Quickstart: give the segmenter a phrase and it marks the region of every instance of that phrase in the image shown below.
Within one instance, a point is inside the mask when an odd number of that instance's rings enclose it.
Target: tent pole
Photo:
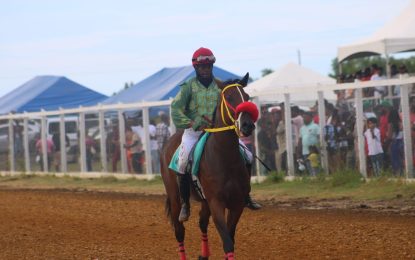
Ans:
[[[287,164],[287,168],[288,176],[294,176],[295,174],[294,157],[294,146],[292,136],[292,130],[291,115],[290,94],[284,94],[285,101],[284,106],[285,112],[284,117],[285,115],[285,128],[286,138]]]
[[[387,54],[385,54],[386,66],[386,73],[387,79],[390,79],[391,77],[390,60],[389,55]],[[392,97],[392,87],[390,84],[388,87],[387,85],[388,93],[388,99],[391,99]]]

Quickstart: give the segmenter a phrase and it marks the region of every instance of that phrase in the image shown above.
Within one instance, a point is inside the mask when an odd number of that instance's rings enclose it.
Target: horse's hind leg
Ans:
[[[210,252],[208,242],[208,237],[207,233],[209,221],[210,214],[210,210],[208,205],[206,201],[201,202],[201,209],[199,213],[199,225],[201,232],[201,238],[202,242],[201,249],[201,256],[199,256],[199,260],[207,260],[210,255]]]

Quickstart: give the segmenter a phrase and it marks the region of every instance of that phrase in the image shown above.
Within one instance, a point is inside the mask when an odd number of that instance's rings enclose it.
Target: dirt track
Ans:
[[[60,191],[42,191],[0,190],[0,259],[177,259],[176,244],[172,231],[164,215],[164,197],[125,194]],[[276,206],[267,206],[263,210],[255,212],[246,210],[238,227],[236,239],[236,255],[237,259],[400,259],[415,259],[415,217],[392,214],[343,210],[310,210],[282,209]],[[187,225],[187,233],[186,246],[190,259],[195,259],[199,252],[200,243],[197,225],[197,206],[193,205],[191,221]],[[211,224],[209,237],[211,244],[212,254],[211,259],[223,259],[222,247],[215,229]]]

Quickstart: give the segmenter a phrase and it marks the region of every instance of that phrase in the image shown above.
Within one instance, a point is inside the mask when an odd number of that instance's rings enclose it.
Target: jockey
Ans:
[[[202,47],[195,51],[192,58],[192,63],[196,73],[196,77],[190,79],[182,84],[179,92],[171,103],[171,112],[173,121],[176,127],[185,129],[181,140],[178,166],[179,170],[177,175],[179,179],[179,187],[182,205],[179,217],[179,222],[187,221],[190,215],[190,206],[189,202],[190,192],[190,175],[185,171],[189,155],[192,148],[205,128],[210,127],[211,119],[215,108],[217,104],[219,95],[221,90],[218,87],[212,73],[214,63],[216,59],[211,50]],[[262,207],[249,196],[246,199],[247,207],[251,209],[258,209]]]

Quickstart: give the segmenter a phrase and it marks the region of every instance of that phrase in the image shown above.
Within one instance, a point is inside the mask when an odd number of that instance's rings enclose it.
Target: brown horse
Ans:
[[[219,130],[212,133],[206,143],[201,159],[199,171],[200,182],[207,200],[201,200],[192,187],[192,197],[201,202],[201,209],[199,213],[199,226],[202,233],[202,252],[198,259],[208,259],[209,254],[207,231],[210,215],[222,239],[226,259],[234,259],[234,248],[236,227],[245,206],[245,200],[250,190],[250,174],[246,164],[239,151],[239,135],[249,136],[255,128],[254,123],[259,112],[254,104],[248,101],[249,97],[243,89],[247,84],[249,73],[243,79],[224,83],[218,82],[218,86],[222,90],[218,102],[217,108],[213,118],[213,129]],[[176,239],[179,244],[179,254],[181,260],[186,259],[184,243],[185,233],[184,225],[178,219],[181,207],[179,188],[176,179],[176,173],[168,168],[169,163],[174,153],[180,144],[183,132],[181,131],[173,135],[164,148],[161,157],[161,172],[167,195],[166,206],[166,212],[174,228]],[[224,212],[228,209],[227,218]]]

